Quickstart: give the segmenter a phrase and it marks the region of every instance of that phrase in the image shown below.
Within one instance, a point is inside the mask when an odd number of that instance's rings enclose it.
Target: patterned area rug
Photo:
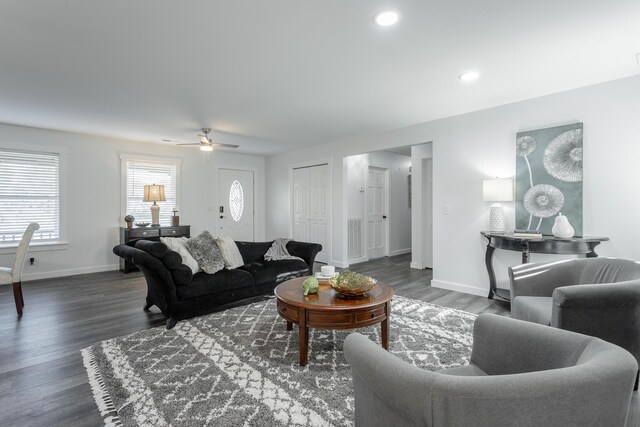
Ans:
[[[306,367],[298,366],[298,327],[286,332],[286,323],[277,313],[274,298],[178,323],[174,329],[156,328],[101,342],[81,351],[97,405],[107,425],[194,426],[353,426],[354,402],[350,369],[342,353],[342,343],[350,331],[329,331],[310,329],[309,361]],[[468,363],[472,341],[472,331],[475,315],[397,296],[393,299],[390,327],[390,351],[407,362],[428,370],[434,370]],[[357,330],[376,342],[380,340],[380,325]]]

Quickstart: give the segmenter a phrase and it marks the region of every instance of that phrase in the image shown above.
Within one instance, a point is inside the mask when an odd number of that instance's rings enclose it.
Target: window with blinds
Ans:
[[[33,235],[33,240],[56,240],[60,238],[60,155],[56,153],[32,152],[0,149],[0,243],[16,242],[20,240],[25,230],[30,222],[38,222],[41,228]]]
[[[151,222],[151,213],[150,208],[153,202],[143,202],[144,192],[144,186],[155,184],[165,186],[165,195],[166,201],[162,202],[156,202],[160,209],[159,221],[161,225],[170,225],[171,221],[172,211],[177,204],[177,164],[174,162],[162,162],[128,159],[123,161],[126,172],[126,193],[125,214],[130,214],[134,216],[136,222]]]

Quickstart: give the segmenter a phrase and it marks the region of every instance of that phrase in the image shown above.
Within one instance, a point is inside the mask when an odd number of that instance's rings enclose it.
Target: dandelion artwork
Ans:
[[[556,216],[560,213],[566,216],[575,230],[576,235],[582,235],[583,215],[583,123],[576,123],[568,125],[518,133],[516,137],[516,228],[541,230],[543,234],[550,235]]]

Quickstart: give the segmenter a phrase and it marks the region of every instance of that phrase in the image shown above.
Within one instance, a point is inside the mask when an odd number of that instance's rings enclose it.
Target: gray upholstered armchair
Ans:
[[[352,368],[355,397],[355,426],[578,426],[593,425],[624,426],[632,394],[633,378],[637,368],[636,360],[626,350],[596,338],[495,315],[483,314],[475,322],[473,348],[469,365],[436,372],[425,371],[402,361],[362,335],[355,333],[348,336],[344,344],[344,354]]]
[[[583,258],[543,264],[526,264],[509,268],[512,301],[511,314],[512,318],[538,323],[597,337],[621,346],[633,354],[640,364],[640,263],[631,260],[611,258]]]

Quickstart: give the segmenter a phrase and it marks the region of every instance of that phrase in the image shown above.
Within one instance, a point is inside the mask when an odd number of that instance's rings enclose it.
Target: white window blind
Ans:
[[[175,162],[161,162],[138,160],[126,160],[126,203],[125,214],[132,214],[135,218],[136,222],[151,222],[151,213],[150,208],[153,202],[143,202],[144,192],[144,186],[155,184],[165,186],[165,195],[166,201],[162,202],[156,202],[160,209],[159,221],[161,225],[171,225],[172,210],[176,207],[176,186],[177,166]]]
[[[56,153],[51,153],[19,151],[0,149],[0,243],[19,241],[26,228],[30,222],[39,222],[40,228],[33,236],[33,240],[57,240],[60,236],[60,155]]]

